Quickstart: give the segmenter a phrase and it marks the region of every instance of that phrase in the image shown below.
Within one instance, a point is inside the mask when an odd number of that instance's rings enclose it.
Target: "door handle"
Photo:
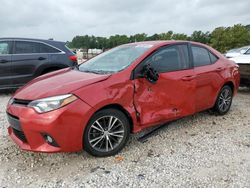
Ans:
[[[196,76],[194,75],[191,75],[187,76],[180,78],[184,81],[190,81],[196,78]]]
[[[8,63],[10,61],[3,59],[2,60],[1,58],[0,63]]]
[[[46,60],[46,58],[44,57],[39,57],[38,59],[39,61]]]

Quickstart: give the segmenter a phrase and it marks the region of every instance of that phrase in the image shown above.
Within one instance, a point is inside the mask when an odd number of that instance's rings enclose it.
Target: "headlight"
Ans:
[[[39,113],[43,113],[58,109],[64,106],[69,104],[77,99],[77,97],[71,94],[65,94],[67,95],[63,95],[51,97],[36,100],[29,103],[28,106],[33,108]]]
[[[14,99],[15,98],[11,97],[8,102],[8,105],[11,105],[13,103]]]

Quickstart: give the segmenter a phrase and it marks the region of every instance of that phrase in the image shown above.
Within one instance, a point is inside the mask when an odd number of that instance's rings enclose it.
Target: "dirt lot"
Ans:
[[[97,158],[90,156],[85,152],[67,154],[63,153],[51,154],[44,154],[21,151],[10,139],[7,135],[6,129],[8,125],[5,116],[5,106],[10,96],[9,94],[0,94],[0,183],[0,187],[79,187],[174,187],[250,187],[250,90],[243,88],[234,100],[231,111],[225,116],[215,116],[205,112],[180,120],[163,129],[144,143],[138,142],[136,138],[139,135],[133,135],[130,140],[126,148],[117,156],[105,158]]]

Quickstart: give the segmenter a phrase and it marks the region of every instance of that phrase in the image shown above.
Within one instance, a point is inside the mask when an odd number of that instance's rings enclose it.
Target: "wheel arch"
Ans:
[[[226,114],[229,110],[232,103],[232,98],[236,90],[235,91],[235,86],[233,81],[226,81],[221,87],[219,91],[218,92],[216,99],[214,103],[214,105],[212,109],[214,112],[220,115],[222,115]],[[222,90],[225,86],[229,86],[227,87],[231,88],[232,92],[231,102],[229,107],[228,110],[224,111],[224,113],[222,110],[221,112],[217,105],[217,102],[220,96],[220,94],[222,91]]]
[[[63,68],[64,68],[66,67],[54,66],[50,66],[52,67],[47,67],[43,69],[40,73],[40,75],[41,75],[54,71],[59,70]]]
[[[95,111],[93,115],[92,116],[98,112],[102,110],[111,108],[114,109],[121,111],[127,118],[129,122],[130,128],[130,132],[133,132],[134,125],[133,120],[129,112],[123,107],[121,106],[123,105],[117,104],[113,103],[115,104],[109,104],[102,107]]]
[[[66,68],[68,67],[62,64],[54,64],[52,65],[46,65],[39,67],[39,68],[36,72],[36,76],[39,76],[49,72],[49,70],[53,70],[54,71],[59,70],[65,68]]]
[[[228,81],[225,83],[224,84],[222,87],[222,88],[227,85],[232,89],[233,95],[235,92],[235,86],[233,82],[234,81]]]
[[[129,137],[129,135],[131,132],[131,127],[133,127],[132,123],[132,119],[130,115],[127,110],[120,105],[118,104],[109,104],[107,105],[102,107],[94,112],[91,116],[86,127],[85,128],[83,133],[82,144],[82,148],[87,152],[92,155],[100,157],[109,156],[117,154],[123,148],[127,142]],[[108,151],[106,149],[106,152],[107,153],[99,151],[94,149],[96,148],[91,147],[89,139],[87,135],[86,135],[90,129],[88,126],[91,120],[97,113],[103,111],[101,110],[105,110],[107,111],[104,113],[108,113],[108,110],[112,110],[114,112],[120,112],[118,113],[121,117],[121,113],[125,115],[127,118],[129,122],[129,126],[130,130],[126,129],[126,135],[125,133],[123,138],[122,136],[122,142],[120,142],[118,146],[113,149],[111,146],[112,149]],[[123,115],[123,119],[125,119]],[[98,117],[103,117],[101,116],[100,116]]]
[[[218,96],[222,88],[227,85],[228,86],[232,89],[234,95],[235,93],[235,86],[233,81],[229,80],[227,81],[222,85],[221,86],[218,90],[216,94],[216,96],[213,102],[213,109],[215,105],[218,98]]]

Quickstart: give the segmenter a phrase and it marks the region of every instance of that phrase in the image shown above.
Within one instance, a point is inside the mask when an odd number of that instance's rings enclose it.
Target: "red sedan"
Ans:
[[[164,123],[208,109],[213,109],[218,115],[224,115],[229,111],[233,97],[237,92],[239,85],[239,73],[238,66],[210,47],[199,43],[180,41],[151,41],[145,42],[128,44],[117,47],[93,58],[74,69],[69,68],[61,70],[38,77],[16,92],[9,102],[7,108],[7,114],[10,125],[8,131],[10,136],[22,149],[40,152],[72,152],[84,149],[91,154],[97,156],[107,156],[117,154],[125,145],[131,132],[136,133],[145,128]]]

